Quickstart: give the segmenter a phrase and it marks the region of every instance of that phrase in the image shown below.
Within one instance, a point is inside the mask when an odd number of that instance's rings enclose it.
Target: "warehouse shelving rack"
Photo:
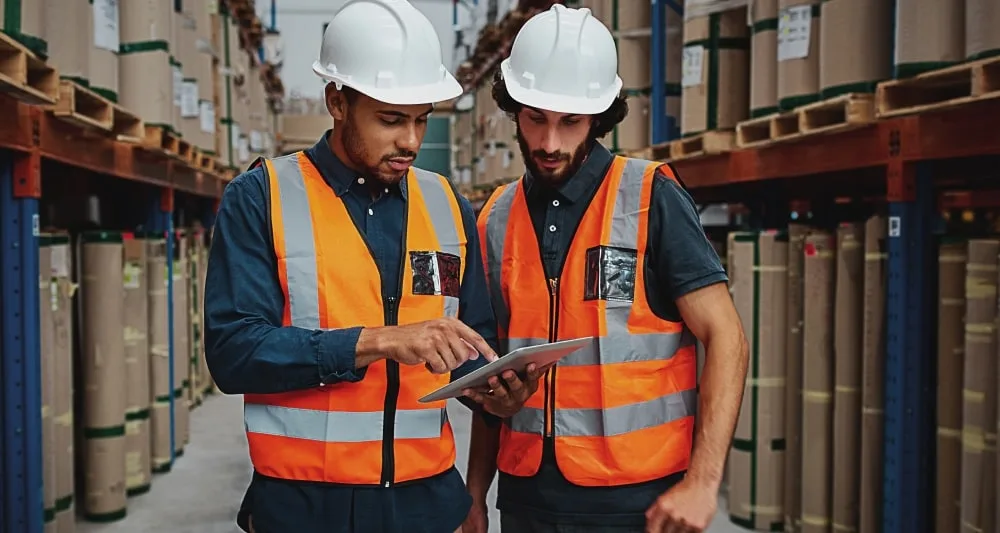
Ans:
[[[934,237],[939,209],[1000,206],[1000,195],[994,190],[969,192],[968,187],[982,188],[984,184],[964,179],[996,168],[1000,158],[1000,99],[991,99],[919,114],[883,119],[853,130],[809,137],[796,141],[671,162],[696,201],[709,202],[744,198],[762,205],[774,198],[792,200],[804,190],[822,188],[840,196],[854,196],[858,177],[869,181],[882,177],[876,188],[883,190],[888,210],[886,325],[884,469],[883,476],[883,531],[887,533],[919,533],[933,529],[929,514],[933,508],[933,440],[935,432],[934,374],[937,356],[932,338],[935,328]],[[957,186],[966,190],[946,190]]]
[[[209,212],[201,214],[204,226],[210,227],[216,206],[229,177],[200,171],[163,152],[149,149],[129,141],[89,134],[58,119],[41,107],[22,102],[5,93],[0,93],[0,116],[5,117],[0,132],[0,317],[0,410],[0,530],[30,533],[41,533],[43,523],[42,488],[40,331],[39,326],[38,263],[39,209],[42,196],[42,166],[51,162],[103,177],[145,183],[154,191],[151,198],[128,198],[148,205],[146,219],[141,223],[146,231],[172,235],[176,194],[211,200]],[[173,262],[167,260],[167,292],[172,295]],[[173,256],[173,239],[167,238],[167,257]],[[170,361],[175,357],[171,332],[169,350]],[[169,331],[173,332],[173,312],[169,309]],[[174,440],[174,424],[172,419],[170,438]],[[171,364],[171,391],[174,378]]]

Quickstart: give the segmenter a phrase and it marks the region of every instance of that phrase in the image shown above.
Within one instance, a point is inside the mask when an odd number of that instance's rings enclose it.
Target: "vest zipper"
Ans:
[[[554,365],[551,369],[547,371],[545,378],[545,397],[543,398],[544,408],[545,437],[554,437],[555,384],[557,365]],[[549,315],[549,342],[555,342],[558,337],[559,280],[559,277],[548,279],[549,299],[550,312]]]
[[[384,415],[382,453],[383,466],[381,484],[387,488],[392,486],[394,478],[394,424],[400,383],[399,364],[393,360],[386,360],[387,386],[384,407]],[[387,326],[395,326],[398,321],[398,299],[394,296],[387,296],[384,301],[385,322]]]

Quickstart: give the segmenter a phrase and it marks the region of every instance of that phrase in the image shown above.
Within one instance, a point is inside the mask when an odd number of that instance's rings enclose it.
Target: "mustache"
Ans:
[[[415,152],[407,151],[401,151],[396,153],[382,157],[385,162],[396,158],[411,158],[415,159],[417,155]]]
[[[535,150],[531,152],[531,156],[535,158],[554,160],[567,160],[567,161],[571,158],[571,154],[563,152],[547,152],[543,150]]]

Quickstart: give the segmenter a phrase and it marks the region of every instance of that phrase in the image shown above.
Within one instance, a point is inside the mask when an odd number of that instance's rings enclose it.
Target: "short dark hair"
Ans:
[[[623,121],[629,111],[626,97],[623,92],[619,94],[605,111],[593,116],[594,120],[590,132],[591,140],[602,138],[613,130],[616,125]],[[516,116],[524,106],[512,98],[507,90],[501,73],[498,68],[493,76],[492,96],[498,107],[507,114],[511,119],[516,121]]]

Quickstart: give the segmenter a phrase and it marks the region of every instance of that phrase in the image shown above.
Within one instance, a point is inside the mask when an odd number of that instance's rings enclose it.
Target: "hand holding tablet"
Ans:
[[[522,378],[526,377],[528,364],[534,364],[537,369],[546,369],[568,355],[595,342],[593,337],[586,337],[517,349],[455,381],[419,399],[423,403],[462,396],[464,390],[488,387],[491,376],[502,380],[501,374],[508,370],[514,371]]]

